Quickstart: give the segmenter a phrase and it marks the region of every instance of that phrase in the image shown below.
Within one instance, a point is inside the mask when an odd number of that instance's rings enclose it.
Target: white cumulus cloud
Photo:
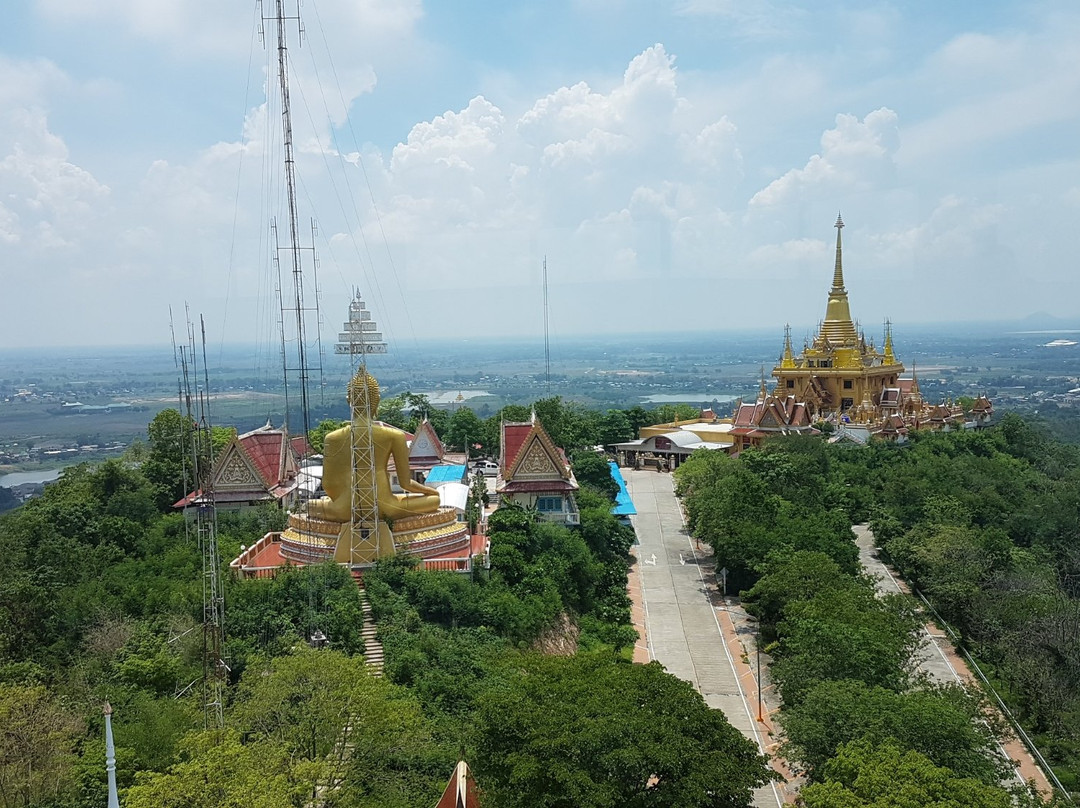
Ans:
[[[894,157],[899,144],[898,115],[890,109],[883,107],[869,113],[861,122],[856,116],[844,113],[836,115],[836,128],[824,131],[821,140],[821,152],[811,156],[804,168],[792,169],[755,194],[750,201],[751,206],[774,206],[797,198],[808,191],[819,188],[827,188],[834,193],[845,190],[872,187],[887,187],[894,171]]]

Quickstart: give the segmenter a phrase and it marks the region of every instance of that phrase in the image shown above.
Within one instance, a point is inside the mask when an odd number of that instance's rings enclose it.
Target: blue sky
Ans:
[[[554,334],[772,327],[806,331],[822,316],[831,275],[835,212],[843,211],[846,279],[854,311],[872,335],[889,316],[902,336],[904,323],[1022,317],[1034,312],[1077,317],[1080,190],[1080,11],[1074,2],[784,2],[568,0],[544,3],[412,2],[408,0],[304,0],[304,45],[289,34],[302,223],[316,218],[324,333],[332,337],[357,286],[391,339],[542,334],[541,261],[547,255]],[[167,342],[169,305],[207,314],[208,331],[224,340],[271,340],[275,311],[267,222],[282,215],[274,51],[259,43],[254,2],[147,3],[143,0],[29,0],[10,9],[0,36],[0,258],[6,290],[0,345],[122,344]]]

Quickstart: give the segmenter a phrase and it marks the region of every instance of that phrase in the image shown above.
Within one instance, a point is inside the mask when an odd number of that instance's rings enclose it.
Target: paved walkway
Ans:
[[[756,721],[757,702],[753,675],[735,625],[738,621],[717,591],[710,558],[688,536],[669,474],[622,469],[638,515],[631,517],[638,537],[637,559],[630,583],[636,613],[644,623],[644,648],[635,649],[635,659],[656,659],[671,673],[693,684],[710,707],[722,710],[730,723],[766,753],[774,746],[770,721]],[[755,792],[754,806],[783,806],[782,787],[774,783]]]
[[[960,656],[943,629],[931,620],[927,620],[923,628],[922,642],[916,656],[917,664],[932,680],[943,683],[954,682],[978,687],[979,683],[967,664]],[[907,585],[878,557],[873,535],[866,524],[853,526],[863,568],[875,579],[878,593],[898,593],[911,594]],[[1025,746],[1016,737],[1011,737],[1001,745],[1001,752],[1014,763],[1017,780],[1024,782],[1033,780],[1043,796],[1049,796],[1053,791],[1046,776],[1037,765]]]

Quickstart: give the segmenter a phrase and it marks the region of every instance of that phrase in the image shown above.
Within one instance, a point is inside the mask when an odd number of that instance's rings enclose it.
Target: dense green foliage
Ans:
[[[541,522],[536,512],[505,507],[490,520],[491,569],[470,577],[422,571],[404,557],[382,564],[366,579],[386,653],[386,679],[372,679],[362,662],[360,596],[350,576],[334,565],[285,571],[272,580],[235,581],[225,573],[227,683],[224,731],[203,732],[202,563],[195,531],[170,506],[191,484],[184,480],[191,424],[171,410],[150,425],[148,448],[133,461],[70,468],[42,497],[0,516],[0,719],[10,730],[0,749],[0,805],[76,808],[104,804],[102,701],[113,703],[119,778],[127,806],[301,805],[329,769],[347,725],[355,753],[336,798],[338,807],[432,804],[463,747],[495,805],[737,805],[766,774],[752,747],[686,686],[654,667],[627,663],[634,637],[626,591],[627,551],[634,536],[610,514],[612,484],[603,458],[588,447],[631,437],[641,425],[676,417],[674,409],[591,412],[555,397],[533,407],[560,446],[575,458],[581,525],[572,529]],[[694,533],[713,546],[761,624],[785,706],[781,716],[789,755],[805,764],[814,783],[804,791],[807,806],[1024,805],[998,787],[999,765],[980,696],[955,687],[932,687],[912,675],[911,654],[919,622],[909,599],[876,597],[859,570],[849,524],[869,518],[882,548],[956,629],[1071,785],[1080,769],[1080,467],[1078,450],[1054,444],[1018,418],[1006,417],[994,431],[914,436],[905,448],[887,444],[845,449],[798,438],[744,453],[738,462],[717,453],[698,454],[677,472]],[[381,415],[409,429],[426,416],[450,446],[497,457],[499,420],[529,420],[532,408],[509,407],[483,422],[464,406],[449,414],[410,394],[385,401]],[[269,510],[219,518],[218,540],[225,560],[283,522],[281,512]],[[306,642],[316,629],[330,636],[331,650],[311,651]],[[219,429],[217,447],[232,435]]]
[[[908,506],[912,488],[922,487],[935,514],[952,514],[967,506],[947,501],[942,496],[957,480],[935,487],[924,482],[922,468],[912,465],[902,486],[874,488],[876,470],[890,463],[915,462],[918,452],[891,445],[844,449],[817,442],[786,439],[746,453],[737,461],[714,454],[697,453],[676,472],[696,536],[714,546],[719,561],[749,585],[743,596],[747,610],[758,617],[773,659],[770,671],[784,702],[779,718],[785,733],[785,754],[804,765],[815,785],[805,790],[808,806],[1009,804],[1012,798],[999,785],[1006,771],[981,694],[955,686],[933,686],[914,675],[913,659],[923,619],[910,596],[876,596],[873,581],[859,574],[850,522],[866,515],[872,503],[889,503],[889,491]],[[958,604],[974,596],[976,587],[955,585],[964,572],[995,567],[995,533],[981,543],[951,532],[940,553],[924,557],[949,558],[936,573]],[[909,539],[896,518],[879,509],[881,526],[898,540]],[[883,782],[873,773],[891,765],[908,774],[913,782]],[[979,435],[926,437],[926,442],[973,441]],[[1006,458],[1007,476],[1018,477],[1011,458]]]
[[[512,677],[490,689],[479,709],[476,730],[478,753],[475,768],[494,804],[508,808],[540,806],[575,808],[582,806],[711,806],[748,805],[753,787],[762,784],[765,760],[718,711],[710,710],[690,684],[665,673],[659,664],[633,665],[602,654],[580,654],[569,658],[533,656],[523,657]]]
[[[957,631],[1046,754],[1060,765],[1057,773],[1067,787],[1077,789],[1080,779],[1080,519],[1080,448],[1055,443],[1015,415],[1006,415],[993,430],[944,434],[916,433],[908,446],[873,445],[857,451],[836,453],[835,465],[875,503],[872,525],[879,545]]]
[[[857,551],[852,542],[850,498],[844,486],[827,481],[828,461],[823,444],[801,440],[784,441],[784,449],[748,450],[737,460],[719,452],[699,452],[676,471],[677,491],[683,497],[692,533],[712,546],[729,571],[729,587],[752,585],[770,554],[817,550],[833,559],[842,570],[853,575],[857,568]]]
[[[1025,794],[1014,794],[972,778],[961,777],[949,768],[935,765],[923,754],[890,742],[877,745],[865,741],[843,745],[825,769],[823,782],[812,784],[801,791],[805,808],[1018,808],[1038,802]]]

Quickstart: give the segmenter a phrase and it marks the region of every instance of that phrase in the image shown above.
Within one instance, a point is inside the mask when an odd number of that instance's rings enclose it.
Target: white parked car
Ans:
[[[474,473],[480,474],[486,477],[494,477],[498,475],[499,469],[498,463],[490,460],[480,460],[472,462],[472,469]]]

